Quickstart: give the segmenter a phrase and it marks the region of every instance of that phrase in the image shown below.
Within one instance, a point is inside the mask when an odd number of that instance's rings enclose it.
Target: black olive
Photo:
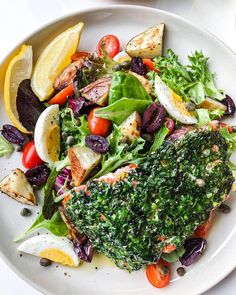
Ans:
[[[234,115],[236,108],[235,109],[235,104],[232,98],[228,95],[226,95],[225,99],[220,102],[222,103],[227,107],[227,111],[226,111],[225,115],[230,116]]]
[[[108,152],[109,148],[109,146],[108,142],[104,137],[95,135],[90,135],[86,137],[85,142],[87,146],[96,152],[104,154],[104,153]]]
[[[67,137],[66,142],[68,145],[73,145],[75,143],[75,139],[73,135],[72,137],[71,135]]]
[[[178,267],[177,270],[178,275],[180,276],[184,276],[186,271],[185,272],[185,268],[181,267]]]
[[[40,263],[41,266],[47,267],[47,266],[51,265],[51,260],[50,260],[46,258],[41,258],[39,263]]]
[[[231,208],[227,205],[225,204],[221,204],[218,208],[218,210],[222,212],[223,213],[227,214],[231,212]]]
[[[145,76],[147,73],[147,69],[142,60],[140,57],[132,57],[130,64],[131,71],[132,71],[140,75]]]
[[[22,217],[23,216],[30,216],[32,212],[31,211],[31,210],[27,208],[23,208],[20,213]]]
[[[125,61],[121,63],[121,67],[126,70],[129,70],[131,65],[131,62],[129,61]]]
[[[30,169],[25,172],[25,175],[28,181],[33,185],[39,186],[45,184],[47,181],[48,177],[50,173],[50,169],[44,164]]]
[[[152,133],[156,131],[159,127],[160,128],[165,119],[166,115],[166,111],[164,107],[162,105],[158,104],[155,102],[153,102],[145,111],[143,116],[142,125],[142,130],[148,132],[148,133]]]
[[[23,144],[24,140],[25,140],[25,136],[15,127],[9,124],[5,124],[4,126],[3,124],[3,128],[1,132],[4,138],[10,142],[14,144]]]
[[[118,64],[118,63],[114,65],[112,69],[115,71],[120,71],[122,68],[121,64]]]

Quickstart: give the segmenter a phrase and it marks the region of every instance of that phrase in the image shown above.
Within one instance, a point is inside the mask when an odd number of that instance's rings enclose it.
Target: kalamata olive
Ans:
[[[50,169],[44,164],[30,169],[25,172],[25,175],[28,181],[33,185],[39,186],[46,183],[49,175],[50,173]]]
[[[132,71],[140,75],[145,76],[147,73],[147,69],[143,62],[141,58],[137,57],[132,57],[130,64],[130,67],[131,71]]]
[[[40,261],[40,265],[46,267],[50,265],[51,265],[51,260],[50,260],[46,258],[41,258]]]
[[[104,137],[96,135],[90,135],[86,137],[85,142],[87,146],[96,152],[103,154],[104,154],[109,151],[109,146],[108,142]]]
[[[160,128],[165,119],[166,115],[166,113],[165,109],[162,105],[158,104],[155,102],[153,102],[145,111],[143,116],[142,125],[142,130],[148,132],[148,133],[152,133],[156,131],[159,127]]]
[[[23,216],[30,216],[32,212],[31,211],[31,210],[27,208],[23,208],[20,213],[22,217]]]
[[[121,67],[126,70],[130,69],[131,65],[131,62],[129,61],[125,61],[121,63]]]
[[[94,252],[94,250],[92,246],[92,244],[88,239],[82,244],[78,243],[78,241],[77,240],[73,240],[73,242],[74,250],[78,257],[82,260],[90,263],[92,260]]]
[[[25,136],[15,127],[9,124],[5,124],[4,126],[3,124],[3,128],[1,132],[5,139],[14,144],[23,144],[24,140],[25,140]]]
[[[114,65],[112,69],[115,71],[120,71],[122,68],[121,64],[118,63]]]
[[[66,140],[66,144],[71,145],[73,145],[75,143],[75,139],[74,136],[70,136],[72,135],[68,136]]]
[[[186,240],[184,245],[185,251],[185,252],[182,257],[179,258],[180,261],[183,265],[188,266],[195,262],[198,257],[202,254],[206,247],[207,242],[205,239],[201,238],[190,238]]]
[[[230,116],[234,115],[236,109],[235,108],[235,104],[232,98],[228,95],[226,95],[225,99],[220,102],[222,103],[227,107],[227,111],[226,111],[225,115]]]

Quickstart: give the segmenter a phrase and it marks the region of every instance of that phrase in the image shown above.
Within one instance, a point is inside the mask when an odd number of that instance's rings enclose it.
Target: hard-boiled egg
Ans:
[[[121,63],[125,61],[130,61],[131,59],[131,57],[124,51],[119,52],[116,56],[115,54],[115,57],[112,59],[115,61],[119,63]]]
[[[51,105],[44,110],[41,114],[36,124],[34,135],[35,147],[38,154],[41,159],[46,162],[51,163],[56,161],[59,159],[60,147],[60,138],[59,115],[59,105]]]
[[[184,124],[193,124],[197,123],[197,119],[196,118],[192,113],[188,111],[181,97],[178,95],[173,91],[161,80],[159,76],[156,76],[155,81],[155,91],[161,104],[165,107],[168,113],[175,119]]]
[[[73,243],[68,239],[64,237],[58,237],[51,234],[44,234],[35,236],[25,241],[19,246],[18,251],[45,258],[50,260],[64,265],[73,266],[79,266],[79,261],[78,257],[75,252],[73,247]]]

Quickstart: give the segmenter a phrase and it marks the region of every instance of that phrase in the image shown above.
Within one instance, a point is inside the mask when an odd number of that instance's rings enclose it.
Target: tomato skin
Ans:
[[[209,233],[209,231],[212,225],[212,212],[211,212],[208,220],[204,223],[197,227],[197,228],[194,232],[194,236],[202,238],[207,238],[207,237]]]
[[[109,134],[110,129],[111,125],[111,121],[106,119],[100,118],[95,116],[94,111],[99,108],[95,107],[97,108],[93,108],[89,113],[88,118],[88,123],[89,129],[91,134],[95,135],[99,135],[105,137]]]
[[[35,145],[33,140],[30,140],[25,146],[23,150],[22,161],[23,166],[28,169],[36,167],[41,164],[45,162],[41,160],[37,153],[36,148],[35,150]]]
[[[52,105],[53,104],[58,104],[62,105],[66,103],[69,96],[73,95],[74,91],[74,88],[72,84],[70,84],[59,92],[52,98],[48,101],[48,104]]]
[[[144,64],[151,70],[156,71],[154,72],[160,73],[160,70],[156,68],[155,69],[155,64],[152,60],[147,58],[144,58],[142,59]]]
[[[175,126],[174,121],[173,119],[169,118],[167,118],[165,123],[166,127],[170,130],[169,131],[167,135],[168,137],[173,131]]]
[[[119,54],[120,48],[120,43],[117,37],[113,35],[104,35],[99,41],[97,47],[97,52],[99,57],[103,57],[103,55],[101,45],[103,42],[104,46],[104,47],[107,52],[109,56],[109,57],[113,58],[118,52]]]
[[[176,246],[171,244],[167,245],[162,251],[164,253],[170,253],[176,249]]]
[[[76,61],[80,59],[81,58],[85,58],[90,56],[91,54],[89,52],[85,52],[81,51],[82,52],[78,51],[80,52],[75,52],[71,57],[71,61]]]
[[[149,281],[154,287],[158,288],[162,288],[166,286],[169,283],[170,279],[170,272],[169,263],[161,259],[155,264],[151,264],[147,266],[146,271],[146,275]],[[167,266],[168,270],[167,274],[165,274],[162,272],[162,268]]]

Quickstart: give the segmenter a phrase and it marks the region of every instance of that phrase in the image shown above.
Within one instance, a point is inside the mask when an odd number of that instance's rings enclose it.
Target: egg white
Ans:
[[[132,58],[125,52],[127,51],[122,51],[120,52],[114,56],[113,60],[116,62],[121,62],[126,60],[130,60]]]

